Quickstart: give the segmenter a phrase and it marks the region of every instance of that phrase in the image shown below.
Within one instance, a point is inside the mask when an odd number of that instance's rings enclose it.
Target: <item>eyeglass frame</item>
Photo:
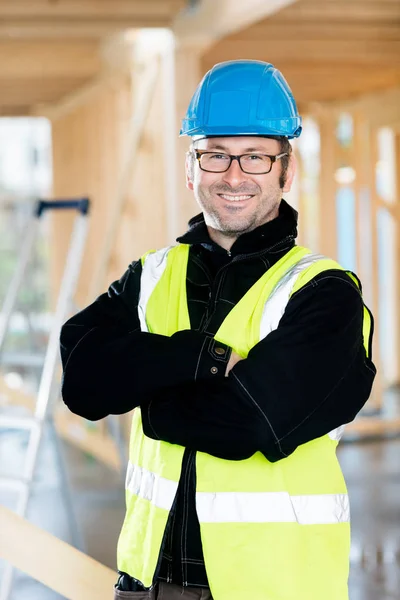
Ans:
[[[223,152],[209,151],[200,151],[195,149],[194,152],[197,160],[199,164],[199,167],[202,171],[212,173],[223,173],[227,172],[230,168],[232,164],[233,160],[237,160],[240,168],[245,174],[258,175],[269,174],[271,171],[275,162],[285,156],[289,156],[289,153],[285,152],[277,155],[270,155],[262,153],[246,153],[239,155],[231,155],[227,153]],[[257,173],[245,171],[242,167],[240,159],[245,156],[263,156],[268,157],[271,161],[271,166],[269,170],[264,172]],[[201,157],[206,154],[222,154],[230,158],[229,164],[225,170],[221,171],[211,171],[204,169],[201,165]]]

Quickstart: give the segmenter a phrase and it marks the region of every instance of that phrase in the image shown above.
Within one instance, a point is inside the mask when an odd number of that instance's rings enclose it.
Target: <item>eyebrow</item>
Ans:
[[[261,152],[266,154],[268,153],[266,149],[261,147],[255,147],[257,146],[253,147],[250,147],[245,149],[242,153],[247,154],[245,153],[257,152]],[[213,146],[204,151],[208,151],[221,150],[225,152],[225,153],[229,153],[229,149],[227,147],[218,144],[218,145]]]

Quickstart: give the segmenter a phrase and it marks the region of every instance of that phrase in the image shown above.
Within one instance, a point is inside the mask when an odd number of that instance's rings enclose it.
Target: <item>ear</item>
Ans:
[[[284,192],[289,192],[292,186],[292,183],[296,172],[297,166],[297,162],[293,152],[290,156],[288,168],[286,175],[286,179],[285,184],[282,190]]]
[[[186,186],[189,190],[193,191],[194,166],[194,161],[193,156],[190,152],[186,152],[186,161],[185,165],[186,173]]]

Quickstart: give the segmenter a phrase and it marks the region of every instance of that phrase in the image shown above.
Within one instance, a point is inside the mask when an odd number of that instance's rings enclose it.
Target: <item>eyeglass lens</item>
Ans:
[[[240,156],[240,164],[243,170],[250,173],[263,173],[267,172],[271,169],[272,163],[271,159],[267,155],[248,154]],[[203,169],[213,172],[224,172],[229,168],[231,160],[230,156],[226,154],[203,153],[200,158],[200,164]]]

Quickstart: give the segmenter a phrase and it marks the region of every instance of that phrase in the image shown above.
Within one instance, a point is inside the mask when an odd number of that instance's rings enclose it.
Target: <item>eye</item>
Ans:
[[[225,160],[229,157],[227,155],[223,154],[212,154],[208,155],[209,158],[215,160]]]
[[[264,157],[260,155],[256,155],[257,154],[253,155],[246,155],[246,159],[247,159],[251,161],[263,161],[264,159]]]

